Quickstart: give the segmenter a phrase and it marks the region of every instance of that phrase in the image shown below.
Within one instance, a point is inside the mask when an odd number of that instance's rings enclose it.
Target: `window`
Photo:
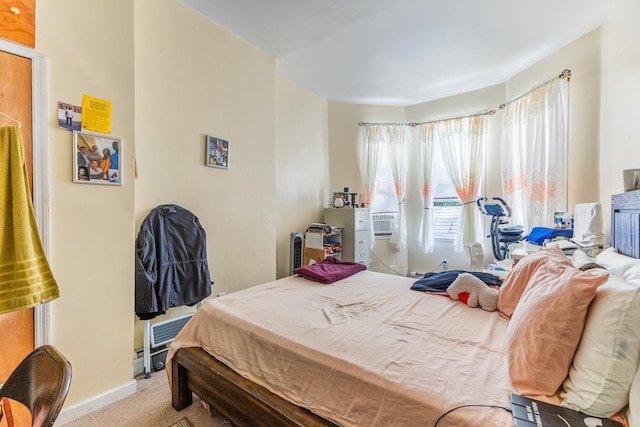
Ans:
[[[373,222],[374,232],[377,237],[388,236],[392,235],[392,227],[397,211],[397,200],[394,183],[390,167],[387,153],[383,152],[380,160],[382,164],[380,172],[380,180],[370,206]]]
[[[380,175],[380,180],[378,184],[370,206],[372,214],[395,214],[397,211],[397,200],[393,178],[389,162],[388,154],[383,150],[380,160],[381,164]]]
[[[458,197],[452,182],[444,165],[444,161],[437,143],[434,151],[433,180],[436,186],[433,207],[433,213],[434,241],[453,243],[455,240],[460,226],[463,206]]]
[[[452,243],[454,242],[460,226],[462,210],[462,204],[457,197],[455,198],[436,198],[433,205],[434,213],[433,217],[434,239],[437,241]]]
[[[463,206],[456,193],[453,185],[444,166],[442,157],[438,147],[436,145],[434,165],[434,180],[436,187],[433,209],[434,240],[441,242],[453,243],[460,227],[462,211]],[[379,237],[391,235],[391,228],[397,212],[397,199],[394,184],[387,153],[383,152],[380,159],[381,164],[380,179],[370,207],[372,215],[375,236]]]

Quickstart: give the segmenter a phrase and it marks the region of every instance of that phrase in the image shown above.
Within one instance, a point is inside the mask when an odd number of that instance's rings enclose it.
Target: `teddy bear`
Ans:
[[[446,290],[452,300],[460,300],[460,293],[468,293],[467,305],[470,307],[476,307],[479,305],[484,311],[494,311],[497,309],[498,295],[498,291],[490,287],[481,280],[473,275],[468,273],[461,273]]]

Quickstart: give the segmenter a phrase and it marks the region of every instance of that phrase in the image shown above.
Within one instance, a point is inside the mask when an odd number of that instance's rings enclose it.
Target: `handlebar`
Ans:
[[[501,198],[497,197],[493,197],[493,200],[498,200],[503,206],[503,207],[506,211],[506,217],[511,217],[512,211],[509,205]]]
[[[508,204],[502,198],[498,197],[493,197],[492,200],[496,202],[494,203],[487,204],[487,197],[480,197],[476,199],[476,203],[478,207],[482,214],[490,216],[511,217],[512,211]],[[490,209],[488,211],[485,205],[488,205]]]

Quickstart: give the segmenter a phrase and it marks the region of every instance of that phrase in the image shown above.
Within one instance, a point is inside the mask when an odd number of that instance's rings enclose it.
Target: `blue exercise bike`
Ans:
[[[485,197],[479,197],[476,201],[478,207],[481,213],[491,217],[490,234],[486,236],[491,238],[493,254],[496,260],[500,261],[506,259],[509,253],[509,246],[513,245],[525,238],[524,229],[523,225],[519,225],[504,227],[509,222],[505,218],[511,217],[511,209],[505,201],[498,197],[493,197],[491,202]]]

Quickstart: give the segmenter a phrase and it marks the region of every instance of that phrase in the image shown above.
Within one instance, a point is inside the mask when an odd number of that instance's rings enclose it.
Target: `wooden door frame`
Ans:
[[[47,105],[47,62],[45,56],[28,47],[0,39],[0,50],[12,54],[31,59],[32,67],[32,106],[33,170],[33,204],[36,221],[46,256],[49,258],[49,217],[48,213],[49,199],[48,172],[48,135],[47,118],[48,112]],[[50,343],[50,308],[48,303],[37,305],[34,309],[34,342],[36,347]]]

